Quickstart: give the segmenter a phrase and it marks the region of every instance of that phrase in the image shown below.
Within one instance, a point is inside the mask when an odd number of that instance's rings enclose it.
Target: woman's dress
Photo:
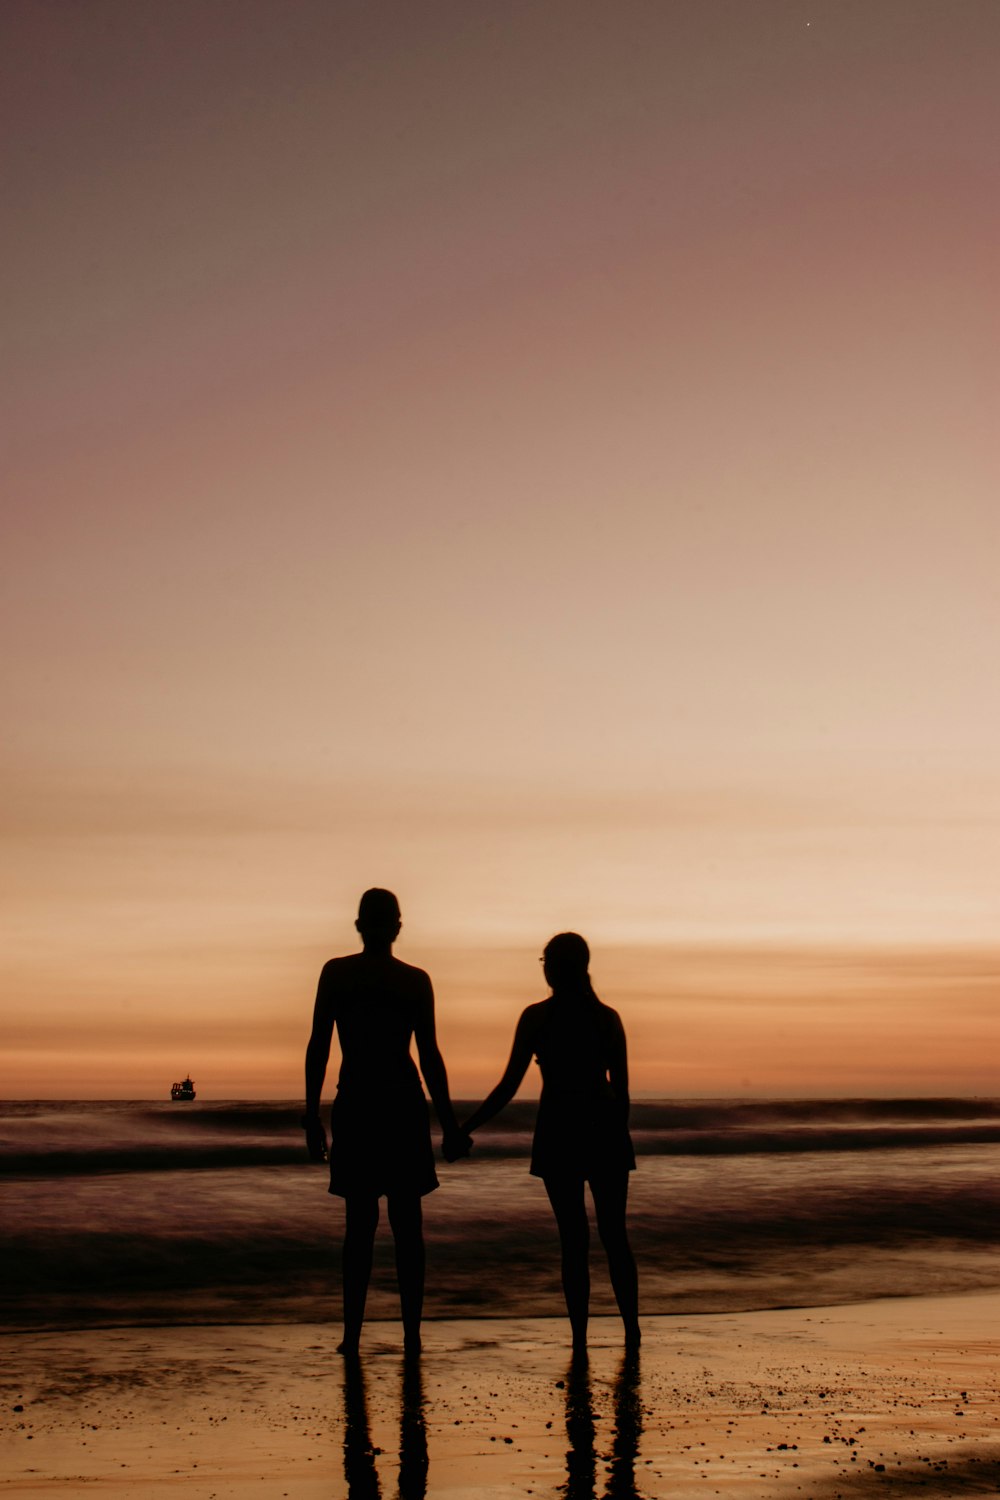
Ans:
[[[530,1171],[535,1176],[563,1181],[587,1180],[625,1173],[635,1169],[635,1158],[627,1123],[628,1100],[617,1098],[607,1075],[624,1046],[624,1037],[618,1013],[592,996],[552,997],[541,1004],[542,1019],[533,1041],[543,1083],[536,1121]]]

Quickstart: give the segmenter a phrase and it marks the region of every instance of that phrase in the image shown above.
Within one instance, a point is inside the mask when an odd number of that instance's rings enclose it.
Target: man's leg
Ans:
[[[395,1242],[396,1263],[404,1337],[404,1347],[412,1352],[419,1350],[425,1275],[425,1253],[422,1229],[422,1204],[419,1194],[397,1194],[388,1198],[388,1215]]]
[[[358,1351],[372,1264],[374,1239],[379,1217],[379,1203],[376,1195],[356,1194],[345,1198],[346,1220],[342,1259],[344,1337],[337,1352],[352,1354]]]

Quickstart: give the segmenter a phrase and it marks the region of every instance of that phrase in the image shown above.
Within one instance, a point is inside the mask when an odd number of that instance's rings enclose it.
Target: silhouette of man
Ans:
[[[321,971],[305,1065],[306,1109],[302,1122],[311,1160],[327,1160],[327,1138],[320,1116],[321,1095],[335,1026],[342,1056],[336,1099],[331,1110],[330,1192],[345,1199],[346,1221],[342,1257],[344,1336],[338,1352],[353,1354],[359,1349],[381,1197],[386,1195],[389,1221],[393,1233],[405,1348],[419,1351],[425,1268],[421,1197],[437,1188],[427,1104],[409,1046],[416,1040],[421,1070],[442,1127],[444,1155],[452,1161],[470,1149],[456,1122],[445,1067],[436,1039],[433,990],[428,974],[393,957],[392,946],[402,928],[399,905],[394,893],[375,887],[362,895],[356,926],[362,940],[363,952],[329,960]]]

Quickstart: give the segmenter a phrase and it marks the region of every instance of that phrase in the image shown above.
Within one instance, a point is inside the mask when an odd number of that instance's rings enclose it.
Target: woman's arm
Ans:
[[[626,1037],[623,1025],[617,1012],[612,1011],[613,1020],[610,1026],[608,1073],[609,1081],[615,1098],[623,1104],[625,1118],[627,1123],[630,1102]]]
[[[537,1028],[536,1007],[529,1007],[522,1014],[517,1024],[509,1060],[500,1081],[474,1113],[463,1124],[463,1130],[470,1133],[499,1113],[514,1096],[529,1066],[533,1052],[533,1041]]]

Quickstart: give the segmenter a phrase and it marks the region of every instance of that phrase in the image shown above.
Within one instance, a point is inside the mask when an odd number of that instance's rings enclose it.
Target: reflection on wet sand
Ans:
[[[642,1415],[639,1352],[624,1353],[610,1390],[614,1421],[606,1451],[599,1451],[597,1439],[600,1411],[595,1415],[589,1360],[585,1353],[570,1360],[565,1383],[565,1420],[569,1446],[566,1453],[566,1479],[559,1491],[569,1500],[645,1500],[636,1486],[636,1466],[642,1429]],[[372,1443],[366,1376],[360,1356],[344,1358],[344,1387],[343,1465],[348,1500],[382,1500],[382,1485],[376,1460],[380,1451]],[[398,1500],[426,1500],[429,1468],[426,1410],[420,1356],[403,1357],[400,1374]],[[606,1424],[599,1428],[606,1435]]]
[[[367,1392],[363,1367],[359,1356],[349,1356],[344,1358],[344,1427],[343,1450],[344,1472],[348,1494],[352,1500],[375,1500],[381,1493],[370,1432],[367,1401]]]
[[[566,1429],[570,1446],[566,1454],[567,1479],[564,1492],[568,1500],[594,1500],[596,1473],[595,1432],[589,1373],[589,1362],[585,1353],[571,1359],[565,1384],[566,1398]]]
[[[361,1358],[354,1356],[344,1359],[344,1421],[343,1454],[344,1472],[349,1500],[380,1500],[381,1488],[376,1463],[376,1451],[371,1439],[365,1374]],[[427,1489],[428,1455],[422,1375],[419,1356],[404,1356],[401,1373],[398,1492],[399,1500],[425,1500]]]
[[[401,1500],[423,1500],[426,1494],[429,1461],[421,1364],[419,1356],[404,1356],[402,1370],[398,1493]]]
[[[644,1500],[636,1487],[635,1470],[642,1427],[639,1352],[630,1350],[624,1354],[613,1387],[614,1424],[609,1454],[598,1455],[595,1442],[596,1428],[587,1355],[575,1356],[570,1364],[566,1380],[566,1428],[570,1446],[566,1455],[566,1483],[562,1490],[567,1500],[597,1500],[597,1463],[599,1455],[607,1465],[603,1500]]]

